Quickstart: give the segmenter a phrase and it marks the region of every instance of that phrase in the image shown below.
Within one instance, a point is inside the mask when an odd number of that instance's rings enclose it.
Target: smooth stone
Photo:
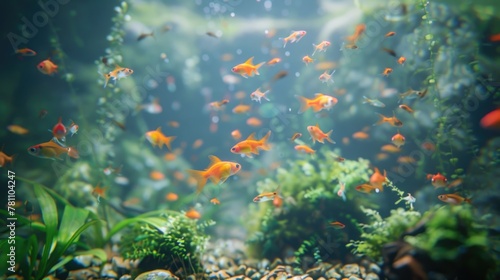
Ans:
[[[342,278],[342,277],[337,271],[335,267],[333,267],[331,268],[325,272],[325,276],[329,279],[337,279],[337,280]]]
[[[363,279],[353,275],[352,275],[347,279],[350,280],[363,280]]]
[[[79,265],[84,268],[90,267],[92,264],[92,263],[94,256],[92,255],[81,255],[74,257],[73,261],[74,260]]]
[[[108,263],[106,263],[103,267],[101,273],[101,277],[104,278],[110,278],[117,279],[118,277],[118,276],[117,272],[114,271],[112,267],[112,264]]]
[[[220,268],[215,264],[211,264],[204,266],[204,271],[207,273],[215,272],[220,270]]]
[[[278,265],[282,265],[283,263],[282,259],[278,258],[275,258],[271,264],[270,267],[271,270],[276,268]]]
[[[230,258],[223,256],[221,257],[220,257],[218,261],[218,265],[221,269],[225,269],[230,268],[236,266],[235,262]]]
[[[157,269],[157,270],[148,271],[141,274],[134,279],[136,280],[179,280],[179,278],[174,275],[168,270],[161,269]]]
[[[245,272],[245,275],[249,277],[252,277],[256,272],[257,274],[257,270],[252,267],[248,267]]]
[[[263,275],[259,272],[257,272],[253,274],[250,278],[253,280],[260,280],[260,279],[262,276]]]
[[[250,278],[249,278],[244,275],[238,275],[231,277],[227,280],[241,280],[252,279]]]
[[[270,264],[271,264],[269,260],[265,258],[263,259],[258,263],[258,267],[256,267],[260,270],[258,271],[264,271],[268,269],[269,269]]]
[[[99,277],[98,273],[88,268],[84,268],[86,269],[82,269],[69,271],[68,278],[70,278],[76,280],[86,280],[90,278],[95,278]]]
[[[119,274],[125,274],[130,272],[131,271],[131,267],[130,262],[129,262],[121,257],[115,256],[111,259],[112,269],[115,271]]]
[[[370,272],[373,272],[377,274],[380,274],[381,273],[381,269],[377,264],[373,263],[371,263],[368,268],[369,273]]]
[[[376,274],[372,272],[368,273],[364,279],[367,280],[380,280],[379,276]]]
[[[343,277],[348,277],[352,275],[359,275],[360,271],[359,265],[354,263],[355,264],[347,264],[342,267],[342,274],[345,276]]]
[[[217,277],[218,275],[218,279],[226,279],[231,277],[233,275],[230,275],[227,271],[223,270],[221,270],[217,272],[216,273]]]
[[[128,274],[126,274],[122,275],[119,279],[120,280],[131,280],[132,278],[132,276]]]
[[[244,275],[247,268],[247,266],[243,264],[241,265],[235,270],[234,274],[237,275]]]

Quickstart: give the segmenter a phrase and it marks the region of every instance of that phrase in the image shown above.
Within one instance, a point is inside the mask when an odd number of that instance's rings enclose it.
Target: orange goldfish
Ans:
[[[158,114],[162,112],[162,107],[160,103],[158,98],[154,98],[150,103],[141,104],[136,107],[136,110],[137,112],[143,110],[151,114]]]
[[[442,194],[444,195],[439,195],[438,198],[439,199],[444,202],[451,204],[456,205],[460,204],[464,202],[469,203],[471,203],[471,201],[469,198],[465,198],[457,194]]]
[[[7,163],[11,163],[11,165],[14,159],[14,156],[9,156],[2,151],[0,151],[0,167],[4,167]]]
[[[231,136],[232,136],[234,140],[238,140],[241,139],[242,136],[240,131],[238,130],[234,130],[231,132]]]
[[[60,157],[61,154],[67,154],[71,157],[76,159],[80,158],[78,152],[75,148],[71,147],[64,147],[59,145],[54,141],[52,140],[47,142],[35,145],[28,148],[28,151],[31,155],[42,158],[54,159],[52,160],[58,159],[62,160]]]
[[[237,173],[241,169],[241,165],[239,163],[226,161],[222,161],[217,157],[212,155],[209,156],[210,160],[210,164],[207,169],[203,171],[195,170],[188,170],[189,173],[196,179],[197,183],[197,193],[200,193],[203,189],[206,183],[207,179],[209,179],[215,184],[221,184],[225,182],[229,177]]]
[[[239,64],[235,66],[230,70],[235,73],[240,74],[242,77],[247,78],[248,76],[252,77],[255,73],[255,75],[260,75],[258,71],[258,69],[266,62],[262,62],[256,65],[253,65],[253,57],[250,57],[248,60],[241,64]]]
[[[393,72],[393,69],[391,68],[385,68],[382,74],[387,77],[388,75],[389,77],[389,74]]]
[[[164,179],[165,177],[165,175],[161,172],[157,170],[154,170],[150,172],[150,179],[154,180],[155,181],[160,181]]]
[[[15,134],[22,135],[28,134],[29,130],[21,126],[17,125],[10,125],[6,128],[11,132]]]
[[[374,173],[371,175],[370,180],[370,185],[371,185],[381,191],[383,191],[383,186],[385,183],[387,178],[386,177],[386,172],[384,169],[384,174],[382,175],[377,167],[374,168]]]
[[[262,125],[262,121],[259,119],[255,117],[251,117],[247,119],[246,123],[250,126],[257,127]]]
[[[163,145],[167,146],[168,150],[171,150],[171,142],[177,137],[175,136],[166,136],[162,133],[161,128],[162,127],[158,127],[157,129],[153,131],[149,131],[145,133],[146,138],[153,146],[153,147],[157,146],[161,149]]]
[[[346,40],[352,43],[353,44],[358,40],[361,35],[362,35],[366,28],[366,25],[364,24],[358,24],[355,29],[354,34],[347,37],[346,36]]]
[[[189,210],[185,213],[185,216],[191,219],[195,219],[196,220],[201,218],[201,214],[193,208],[189,208],[191,209]]]
[[[152,37],[155,38],[154,33],[154,31],[153,31],[149,33],[142,33],[138,36],[137,41],[140,41],[148,37]]]
[[[279,196],[278,190],[279,192],[279,186],[275,191],[271,192],[265,192],[261,193],[254,198],[253,201],[254,202],[262,202],[274,200],[276,196]]]
[[[449,183],[447,187],[449,188],[453,188],[458,186],[462,184],[463,183],[463,179],[461,178],[457,178],[459,179],[456,179]]]
[[[237,154],[241,154],[246,156],[252,158],[252,154],[259,154],[259,149],[266,150],[266,151],[270,150],[270,146],[267,142],[271,134],[271,131],[268,131],[265,136],[258,140],[255,139],[255,133],[250,134],[247,139],[240,142],[235,145],[231,148],[231,152]]]
[[[96,196],[99,200],[100,197],[105,198],[106,196],[106,189],[107,191],[108,187],[100,187],[99,183],[97,186],[95,186],[92,192],[92,195]]]
[[[201,147],[203,145],[203,141],[202,139],[198,139],[194,141],[192,145],[193,150],[194,149],[197,149]]]
[[[173,202],[174,201],[178,200],[178,198],[179,198],[177,194],[172,192],[170,192],[166,194],[165,197],[166,200],[169,201]]]
[[[57,72],[58,66],[51,61],[50,59],[47,59],[41,62],[37,65],[37,69],[42,73],[48,75],[53,75],[53,73]]]
[[[318,124],[315,125],[317,126],[308,126],[307,129],[310,134],[313,141],[313,145],[317,140],[320,143],[324,144],[324,140],[326,139],[328,141],[333,144],[337,143],[330,138],[330,134],[332,133],[332,130],[328,131],[330,132],[325,133],[321,130]]]
[[[398,60],[397,62],[399,62],[397,63],[404,66],[405,61],[406,63],[406,58],[403,56],[401,56]]]
[[[404,110],[411,114],[415,113],[414,112],[412,108],[407,105],[403,104],[402,104],[398,106],[399,108]]]
[[[500,129],[500,109],[495,109],[487,114],[480,120],[480,124],[482,128],[496,130]]]
[[[249,112],[251,110],[251,106],[249,105],[242,104],[235,106],[232,111],[233,113],[237,114],[241,114]]]
[[[55,139],[60,140],[64,142],[65,140],[65,135],[67,134],[67,130],[63,123],[62,122],[62,117],[59,117],[58,123],[55,125],[54,126],[52,130],[53,136]]]
[[[434,146],[436,145],[430,142],[425,142],[421,144],[421,146],[424,150],[431,151],[435,151],[436,147]]]
[[[391,144],[386,144],[388,145],[385,145],[381,147],[381,151],[392,153],[397,153],[401,151],[400,148],[397,147]]]
[[[229,101],[228,99],[224,99],[220,101],[216,101],[209,103],[210,108],[214,110],[215,111],[220,111],[222,109],[225,104],[229,103]]]
[[[379,115],[379,121],[373,125],[379,125],[385,123],[387,123],[391,125],[391,126],[400,127],[404,124],[394,116],[396,115],[394,113],[392,117],[385,117],[385,116],[381,114],[377,114]]]
[[[289,42],[292,43],[300,41],[301,38],[305,36],[307,32],[303,30],[298,30],[300,31],[292,31],[292,33],[287,37],[281,39],[284,41],[284,45],[283,48],[287,46],[285,45]]]
[[[34,50],[27,48],[23,48],[21,49],[17,49],[15,50],[15,54],[19,54],[23,56],[35,56],[37,54]]]
[[[385,37],[391,37],[396,35],[396,32],[392,31],[387,33],[386,32]]]
[[[329,74],[325,69],[324,73],[319,76],[319,80],[323,83],[330,83],[328,82],[334,83],[333,77],[332,77],[336,70],[335,69]]]
[[[307,66],[308,64],[314,62],[314,59],[313,59],[307,55],[303,57],[302,60]]]
[[[329,110],[335,105],[337,104],[338,100],[338,99],[332,96],[327,95],[320,93],[316,93],[314,99],[310,99],[300,96],[296,96],[296,98],[300,101],[301,105],[300,110],[299,108],[299,113],[304,113],[307,109],[312,108],[314,112],[318,112],[324,109]]]
[[[220,201],[216,198],[212,198],[210,201],[211,203],[215,205],[219,205],[220,203]]]
[[[398,156],[397,162],[400,163],[415,163],[416,161],[413,157],[409,156],[400,156],[399,158]]]
[[[281,196],[279,195],[275,195],[273,201],[273,206],[274,204],[275,208],[279,208],[282,207],[283,203],[283,200]]]
[[[313,57],[316,52],[317,51],[322,52],[320,51],[326,52],[326,49],[332,44],[328,41],[323,41],[317,45],[315,44],[313,44],[314,48],[314,51],[312,55]]]
[[[369,134],[363,131],[360,131],[353,133],[352,137],[355,139],[367,139],[369,138]]]
[[[296,132],[298,133],[294,133],[292,137],[290,139],[292,142],[301,137],[302,135],[303,134]]]
[[[258,89],[251,93],[250,96],[250,97],[252,101],[256,101],[260,103],[261,103],[261,99],[264,98],[265,100],[270,101],[267,97],[266,94],[270,91],[268,90],[264,92],[261,92],[259,87]]]
[[[125,78],[133,74],[133,70],[132,69],[120,67],[119,65],[115,65],[115,69],[105,74],[99,73],[103,75],[105,79],[104,88],[106,87],[110,79],[112,79],[115,83],[116,85],[116,81],[122,78]]]
[[[445,187],[447,186],[447,178],[438,172],[438,173],[434,175],[432,174],[427,174],[427,180],[431,180],[432,185],[436,188]]]
[[[355,187],[355,191],[356,189],[357,191],[369,194],[370,193],[373,191],[375,191],[377,193],[381,192],[379,191],[381,190],[369,184],[363,184]]]
[[[297,145],[293,148],[297,151],[302,152],[309,154],[314,154],[315,152],[315,150],[311,149],[309,146],[305,145]]]
[[[277,57],[275,58],[274,58],[268,61],[267,64],[268,65],[274,65],[280,62],[281,60],[282,59]]]
[[[330,222],[329,225],[336,229],[341,229],[345,228],[345,225],[338,221],[333,221],[335,222]]]
[[[405,144],[405,137],[401,134],[400,134],[398,130],[398,133],[394,135],[391,139],[392,143],[397,147],[399,148]]]
[[[344,162],[345,160],[346,159],[340,156],[338,156],[334,158],[336,159],[335,160],[338,162]]]

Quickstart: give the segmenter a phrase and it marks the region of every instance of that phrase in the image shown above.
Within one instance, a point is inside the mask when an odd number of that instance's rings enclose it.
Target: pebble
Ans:
[[[334,279],[338,280],[343,278],[342,277],[337,271],[335,267],[333,267],[331,268],[325,272],[325,276],[329,279]]]
[[[148,271],[141,274],[134,279],[137,280],[179,280],[179,278],[177,277],[172,273],[168,270],[161,269],[157,269],[157,270]]]
[[[360,274],[360,268],[358,264],[347,264],[342,267],[342,275],[343,273],[344,277],[348,277],[352,275],[356,276]]]
[[[324,276],[325,271],[323,267],[319,266],[318,267],[314,267],[307,270],[305,273],[314,278],[318,278],[322,276]]]
[[[131,280],[132,278],[132,276],[128,274],[126,274],[122,275],[119,279],[120,280]]]
[[[101,277],[103,278],[107,278],[118,279],[118,274],[113,269],[113,265],[110,263],[108,263],[104,265],[101,271]]]
[[[69,279],[78,280],[85,280],[93,278],[98,278],[98,273],[93,270],[88,268],[84,268],[84,269],[73,270],[69,272],[68,277]]]
[[[372,272],[368,273],[364,279],[367,280],[380,280],[379,276],[376,274]]]

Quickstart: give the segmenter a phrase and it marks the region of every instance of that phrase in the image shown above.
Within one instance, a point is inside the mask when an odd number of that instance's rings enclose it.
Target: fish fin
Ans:
[[[247,138],[246,140],[255,140],[256,138],[255,137],[255,133],[251,133]]]
[[[258,64],[255,66],[255,75],[260,75],[260,72],[259,74],[258,70],[261,66],[265,64],[265,62],[262,62]]]
[[[330,136],[333,130],[331,130],[325,134],[327,135],[326,140],[333,144],[336,144],[336,142],[331,139]]]
[[[68,155],[73,158],[77,159],[79,158],[79,154],[76,148],[72,147],[68,147]]]
[[[363,103],[362,101],[363,104],[370,103],[370,99],[365,96],[363,96]]]
[[[253,59],[254,57],[253,56],[251,57],[244,62],[244,64],[253,64]]]
[[[263,138],[258,141],[261,142],[261,147],[262,149],[267,151],[270,150],[271,147],[267,142],[271,134],[271,130],[266,133],[266,134]]]
[[[199,194],[203,189],[206,184],[207,178],[205,177],[205,173],[204,171],[194,170],[187,170],[187,171],[197,182],[197,194]]]
[[[157,128],[156,131],[159,132],[163,132],[161,130],[161,126]]]
[[[301,106],[298,112],[299,114],[303,113],[312,106],[309,105],[309,99],[306,98],[301,96],[295,95],[295,96],[299,101],[301,104]]]
[[[176,136],[168,136],[170,137],[165,137],[164,141],[163,142],[167,147],[169,151],[173,150],[171,148],[171,142],[176,139]]]
[[[379,115],[379,120],[374,124],[373,125],[373,126],[383,124],[384,122],[385,116],[381,114],[376,113]]]
[[[209,166],[212,166],[217,163],[221,162],[221,161],[217,156],[211,155],[209,156],[210,162]]]

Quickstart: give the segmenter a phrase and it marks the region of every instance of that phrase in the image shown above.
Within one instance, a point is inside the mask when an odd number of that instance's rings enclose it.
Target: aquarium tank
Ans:
[[[85,1],[57,0],[23,1],[5,1],[2,11],[0,81],[0,279],[273,279],[462,280],[500,279],[500,53],[500,2],[492,0],[463,1],[441,0],[199,0],[187,1],[133,0]]]

